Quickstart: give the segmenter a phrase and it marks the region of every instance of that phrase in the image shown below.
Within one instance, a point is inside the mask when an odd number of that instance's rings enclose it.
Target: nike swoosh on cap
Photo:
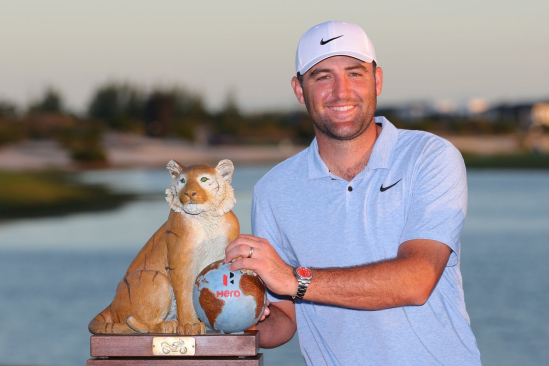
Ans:
[[[391,188],[400,182],[403,179],[401,179],[399,180],[393,184],[387,187],[383,187],[383,183],[382,186],[381,184],[380,191],[383,192]]]
[[[320,44],[320,45],[324,45],[338,38],[343,37],[343,35],[329,39],[325,41],[324,42],[323,38],[321,39]]]

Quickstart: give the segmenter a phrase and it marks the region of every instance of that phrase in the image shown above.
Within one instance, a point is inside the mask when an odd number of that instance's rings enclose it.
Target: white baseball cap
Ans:
[[[355,24],[346,22],[334,21],[329,21],[310,28],[301,38],[299,42],[296,54],[296,71],[302,75],[306,73],[312,66],[325,59],[334,56],[341,55],[353,57],[366,62],[377,61],[373,44],[362,28]]]

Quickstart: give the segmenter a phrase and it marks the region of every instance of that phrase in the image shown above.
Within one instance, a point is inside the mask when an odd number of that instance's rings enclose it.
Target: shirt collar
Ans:
[[[309,147],[308,156],[308,175],[309,179],[315,179],[327,177],[331,176],[330,172],[326,165],[323,161],[319,154],[318,144],[316,136]]]
[[[382,130],[375,143],[370,159],[366,168],[355,177],[355,179],[360,179],[364,177],[365,173],[368,169],[388,169],[390,165],[392,153],[398,139],[398,130],[393,124],[384,117],[375,117],[375,124],[381,124]],[[308,150],[308,179],[315,179],[333,176],[319,154],[318,144],[315,136]]]
[[[398,139],[398,130],[393,124],[381,115],[380,117],[375,117],[375,122],[382,125],[382,130],[375,143],[367,168],[372,169],[388,169],[390,166],[392,154]]]

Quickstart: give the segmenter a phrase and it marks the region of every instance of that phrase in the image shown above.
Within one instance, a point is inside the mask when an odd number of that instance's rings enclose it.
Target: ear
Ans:
[[[380,95],[382,91],[383,81],[383,69],[382,71],[381,67],[378,66],[377,65],[375,74],[376,88],[376,94],[379,95]]]
[[[179,175],[180,173],[184,168],[184,166],[183,166],[174,160],[172,160],[174,159],[170,160],[166,167],[168,171],[169,171],[172,177],[173,178]]]
[[[291,81],[291,84],[297,99],[301,104],[305,104],[304,98],[303,95],[303,90],[298,78],[294,76]]]
[[[221,160],[216,167],[216,170],[221,174],[223,178],[227,183],[231,183],[232,179],[232,174],[234,171],[234,166],[231,160],[225,159],[226,160]]]

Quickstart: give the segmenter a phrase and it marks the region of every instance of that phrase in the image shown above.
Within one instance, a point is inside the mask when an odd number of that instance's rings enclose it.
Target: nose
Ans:
[[[186,192],[185,190],[185,195],[190,198],[196,195],[196,192],[192,190],[187,190]]]
[[[335,79],[334,84],[334,96],[340,99],[344,99],[348,97],[351,93],[351,86],[350,82],[346,77],[342,75],[338,75]]]

